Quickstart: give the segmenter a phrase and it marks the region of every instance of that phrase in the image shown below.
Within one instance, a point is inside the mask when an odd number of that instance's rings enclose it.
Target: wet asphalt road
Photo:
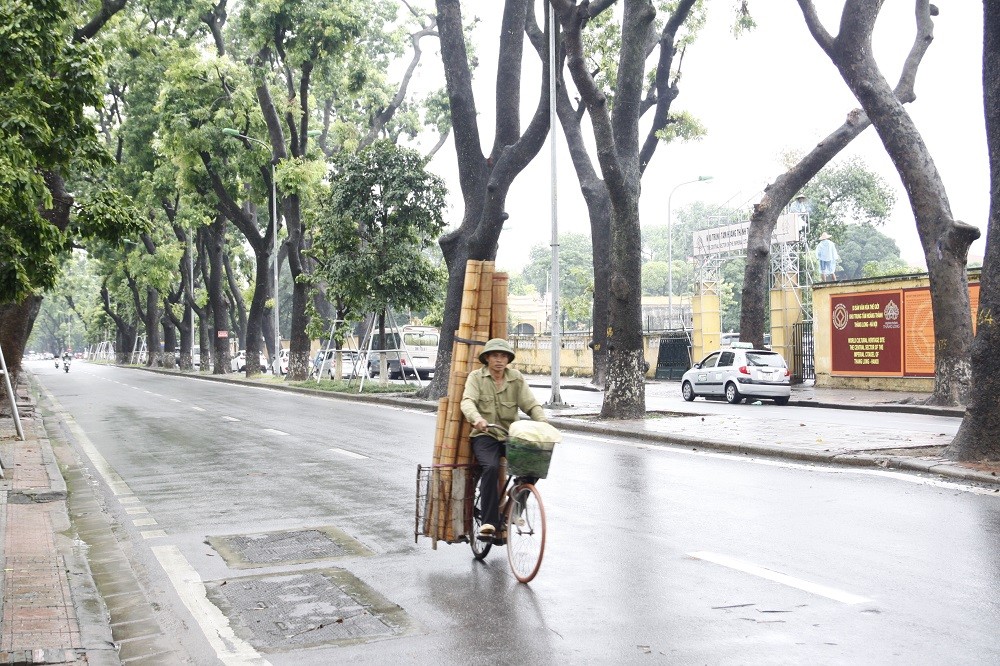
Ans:
[[[434,415],[76,362],[69,375],[41,364],[31,369],[55,401],[51,406],[94,478],[161,625],[194,663],[330,664],[335,662],[550,663],[998,663],[1000,648],[993,637],[1000,615],[1000,497],[974,488],[919,476],[758,460],[568,434],[554,455],[551,477],[539,483],[549,519],[549,539],[541,572],[529,586],[515,582],[501,548],[476,564],[467,545],[413,543],[416,465],[430,462]],[[264,603],[290,619],[321,606],[274,583],[333,569],[352,575],[359,601],[379,600],[392,630],[348,640],[309,641],[292,630],[250,632],[255,611],[234,609],[234,589],[270,585],[279,592]],[[302,562],[245,567],[222,556],[219,541],[275,532],[294,534],[329,526],[361,546],[357,552]],[[803,410],[803,420],[823,410]]]

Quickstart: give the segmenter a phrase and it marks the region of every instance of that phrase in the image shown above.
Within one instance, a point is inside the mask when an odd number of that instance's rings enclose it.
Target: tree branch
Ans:
[[[405,98],[409,83],[422,55],[422,51],[420,47],[420,40],[424,37],[437,35],[435,28],[436,19],[431,17],[432,23],[410,36],[413,52],[413,56],[401,80],[395,95],[389,104],[381,112],[377,114],[367,135],[361,142],[362,146],[371,145],[402,104]]]
[[[94,37],[114,15],[124,8],[127,0],[102,0],[100,8],[95,16],[84,26],[75,30],[73,40],[78,43],[88,40]]]

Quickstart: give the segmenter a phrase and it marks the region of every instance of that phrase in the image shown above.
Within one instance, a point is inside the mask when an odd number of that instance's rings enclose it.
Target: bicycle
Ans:
[[[481,561],[487,556],[493,545],[506,545],[509,564],[516,579],[523,583],[529,582],[538,574],[544,554],[546,531],[546,521],[544,507],[540,493],[531,481],[534,477],[516,474],[518,464],[525,464],[537,472],[538,455],[544,456],[544,468],[537,478],[544,477],[551,451],[521,450],[516,452],[515,459],[519,456],[533,458],[527,462],[517,458],[512,466],[510,457],[507,458],[508,472],[501,493],[501,525],[494,537],[479,538],[479,529],[483,521],[480,506],[479,477],[478,468],[474,476],[474,491],[472,517],[472,533],[469,540],[475,559]],[[495,424],[488,424],[492,428],[496,428]]]

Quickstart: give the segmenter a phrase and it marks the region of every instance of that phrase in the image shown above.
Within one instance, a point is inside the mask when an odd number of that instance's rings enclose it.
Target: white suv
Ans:
[[[775,351],[753,349],[750,344],[736,342],[729,348],[712,352],[683,375],[681,386],[682,396],[687,401],[692,401],[699,396],[718,399],[725,398],[730,404],[736,404],[745,398],[748,402],[760,398],[769,399],[780,405],[786,405],[790,397],[790,372],[783,357]]]

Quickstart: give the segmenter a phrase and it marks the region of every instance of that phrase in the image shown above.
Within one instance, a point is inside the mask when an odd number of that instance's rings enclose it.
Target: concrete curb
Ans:
[[[965,412],[964,408],[941,407],[922,405],[916,405],[893,403],[869,404],[849,404],[807,400],[791,400],[788,404],[804,407],[815,407],[831,409],[842,409],[858,411],[880,411],[900,413],[920,414],[942,416],[963,417]]]

